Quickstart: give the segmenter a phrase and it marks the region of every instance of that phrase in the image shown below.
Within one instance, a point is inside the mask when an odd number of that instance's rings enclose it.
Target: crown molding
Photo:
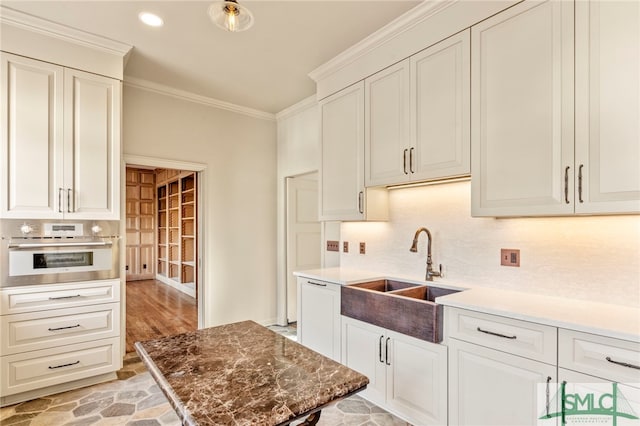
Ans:
[[[313,107],[317,105],[317,98],[315,94],[314,94],[290,106],[279,112],[275,116],[276,120],[281,120],[298,113],[309,108]]]
[[[264,120],[275,121],[276,117],[275,114],[227,102],[186,91],[146,80],[128,76],[125,75],[124,81],[124,85],[144,90],[203,105],[233,112]]]
[[[126,60],[133,46],[118,41],[96,35],[44,19],[0,5],[0,23],[24,29],[75,44],[122,57]]]
[[[419,4],[380,29],[344,51],[324,64],[309,73],[308,76],[312,79],[317,82],[336,72],[341,69],[386,43],[391,39],[419,24],[425,20],[447,8],[459,0],[427,0]]]

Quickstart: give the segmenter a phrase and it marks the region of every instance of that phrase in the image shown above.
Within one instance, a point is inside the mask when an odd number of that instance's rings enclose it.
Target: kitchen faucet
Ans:
[[[421,232],[426,232],[428,240],[427,247],[426,275],[425,280],[428,281],[433,281],[433,277],[443,277],[442,267],[441,263],[439,266],[439,270],[434,272],[432,261],[431,247],[432,237],[430,232],[426,227],[421,227],[415,233],[412,245],[410,248],[410,252],[417,252],[418,237]]]

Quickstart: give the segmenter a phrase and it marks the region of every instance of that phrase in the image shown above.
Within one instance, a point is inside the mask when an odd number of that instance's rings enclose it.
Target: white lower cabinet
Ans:
[[[442,345],[430,343],[347,317],[342,316],[342,363],[367,376],[371,382],[360,395],[416,425],[447,425],[447,348]]]
[[[304,277],[298,277],[298,303],[299,317],[297,331],[298,342],[311,349],[325,356],[340,362],[340,307],[341,301],[339,284],[322,281]]]
[[[0,407],[112,379],[122,365],[120,347],[120,279],[48,285],[37,285],[7,288],[0,291]]]
[[[537,401],[540,396],[539,386],[548,382],[551,392],[557,380],[556,366],[528,359],[469,343],[451,339],[448,344],[449,352],[449,425],[495,426],[536,425],[541,414],[539,407],[544,407],[544,402]]]
[[[118,336],[114,338],[63,346],[39,351],[35,351],[11,355],[1,357],[0,368],[3,378],[0,384],[0,393],[4,396],[40,389],[59,384],[112,372],[118,369],[120,356],[119,350],[120,344]]]
[[[622,383],[634,383],[640,388],[640,343],[569,330],[559,329],[559,354],[558,361],[559,367]]]
[[[445,307],[446,342],[449,349],[449,425],[495,426],[538,425],[540,415],[546,414],[547,394],[549,394],[549,405],[557,380],[557,328],[519,320],[467,310]]]

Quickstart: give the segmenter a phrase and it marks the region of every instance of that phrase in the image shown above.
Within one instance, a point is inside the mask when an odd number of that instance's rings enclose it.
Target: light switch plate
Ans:
[[[520,267],[520,249],[501,249],[501,266],[509,266]]]
[[[349,251],[349,245],[348,241],[343,241],[343,251],[344,253],[348,253]]]
[[[359,250],[360,254],[365,254],[366,252],[366,243],[364,242],[360,242],[359,246]]]

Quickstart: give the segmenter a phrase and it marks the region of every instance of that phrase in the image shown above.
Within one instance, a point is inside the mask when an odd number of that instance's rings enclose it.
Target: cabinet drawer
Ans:
[[[0,357],[1,371],[0,393],[5,396],[103,374],[115,371],[119,368],[119,337],[106,339],[56,348]]]
[[[120,328],[120,322],[119,303],[106,304],[21,314],[6,315],[0,318],[0,335],[2,336],[0,344],[0,355],[8,355],[28,351],[44,349],[53,347],[118,336]]]
[[[556,364],[557,354],[557,329],[553,327],[471,311],[446,307],[445,312],[445,325],[448,329],[449,337],[473,343],[551,364]]]
[[[559,329],[559,367],[581,372],[605,379],[622,383],[633,383],[640,384],[640,343],[627,341],[574,331]]]
[[[7,288],[0,291],[0,315],[38,311],[87,305],[102,303],[118,302],[120,298],[120,280],[109,280],[49,285],[39,285]]]

